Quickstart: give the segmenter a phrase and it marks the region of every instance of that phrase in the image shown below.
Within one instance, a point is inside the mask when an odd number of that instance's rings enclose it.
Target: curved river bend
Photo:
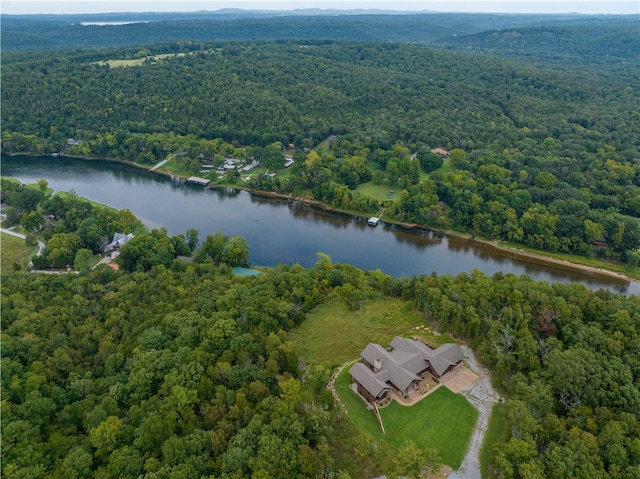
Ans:
[[[640,284],[520,258],[484,245],[461,239],[410,233],[383,223],[374,228],[353,219],[339,217],[310,207],[290,204],[284,201],[260,198],[239,190],[207,189],[123,164],[97,160],[89,161],[61,158],[2,157],[2,175],[14,177],[25,183],[33,183],[43,177],[56,192],[74,190],[79,195],[119,209],[128,208],[150,228],[165,227],[170,235],[182,234],[189,228],[198,229],[201,241],[209,234],[219,231],[229,236],[243,236],[250,247],[252,265],[271,266],[281,263],[309,266],[314,264],[318,252],[327,253],[335,263],[348,263],[362,269],[378,269],[396,277],[435,273],[455,275],[477,269],[490,276],[499,271],[518,275],[527,274],[537,280],[566,282],[578,281],[593,289],[604,288],[621,293],[640,294]]]

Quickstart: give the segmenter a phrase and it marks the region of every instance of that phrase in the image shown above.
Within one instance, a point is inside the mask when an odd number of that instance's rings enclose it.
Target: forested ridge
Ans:
[[[506,432],[492,447],[491,474],[501,478],[640,478],[640,297],[590,291],[580,284],[550,284],[502,273],[489,277],[475,270],[467,274],[397,278],[336,263],[321,253],[314,268],[281,265],[250,278],[232,275],[233,266],[248,266],[249,251],[243,238],[192,230],[169,238],[165,230],[146,231],[131,212],[97,207],[71,193],[51,195],[45,180],[29,186],[3,178],[1,192],[9,222],[48,242],[33,265],[47,269],[73,265],[79,274],[26,274],[20,271],[1,271],[2,477],[85,477],[220,478],[360,477],[418,475],[423,464],[413,456],[415,469],[399,469],[394,452],[356,431],[326,388],[332,371],[325,363],[303,366],[288,335],[319,306],[331,304],[361,315],[362,304],[396,298],[420,313],[424,325],[466,341],[490,370],[506,401],[500,405]],[[640,135],[638,53],[633,48],[637,27],[579,28],[574,23],[490,33],[493,16],[476,37],[444,42],[440,46],[470,51],[454,52],[397,43],[365,42],[355,25],[334,20],[332,35],[354,34],[342,43],[324,39],[238,42],[176,41],[152,44],[166,25],[130,26],[119,48],[19,52],[5,51],[6,43],[25,50],[44,44],[77,48],[104,46],[114,29],[65,29],[83,34],[53,43],[59,24],[23,32],[2,27],[2,152],[125,159],[149,167],[166,158],[183,174],[197,174],[202,164],[221,166],[226,158],[257,159],[278,176],[253,175],[246,187],[312,198],[339,209],[377,214],[382,203],[388,218],[525,244],[542,250],[601,256],[636,267],[640,261]],[[91,270],[91,261],[116,232],[136,234],[115,259],[119,272],[103,264]],[[274,18],[263,34],[279,22],[300,33],[315,22]],[[172,27],[176,36],[197,25],[203,32],[213,24],[194,19]],[[385,201],[366,195],[364,187],[398,190]],[[284,171],[282,148],[292,142],[295,165]],[[233,172],[208,177],[229,185],[242,180]],[[552,51],[540,49],[527,40],[553,39]],[[446,161],[430,151],[438,147],[448,150]],[[315,23],[320,31],[332,20],[321,16]],[[389,31],[405,40],[416,31]]]
[[[635,268],[639,262],[640,171],[639,150],[640,127],[637,62],[609,59],[606,69],[583,60],[561,65],[387,43],[309,42],[282,41],[239,43],[170,43],[134,49],[17,53],[3,54],[3,151],[42,154],[61,151],[77,156],[127,159],[149,167],[166,158],[174,158],[182,174],[197,174],[203,160],[219,167],[230,154],[259,160],[272,171],[283,170],[282,145],[296,144],[291,175],[282,179],[254,176],[245,185],[255,189],[311,197],[333,207],[370,214],[378,213],[381,201],[362,192],[362,185],[385,185],[401,194],[384,203],[388,218],[524,244],[539,249],[620,260]],[[451,151],[446,165],[429,151],[438,146]],[[109,61],[138,62],[129,67],[110,66]],[[316,146],[331,135],[335,141],[316,151]],[[226,182],[238,182],[238,174],[225,177]],[[583,52],[582,60],[594,55]]]
[[[342,302],[356,314],[360,303],[401,296],[423,314],[425,324],[467,340],[491,368],[508,399],[503,406],[509,435],[494,446],[493,465],[498,478],[636,478],[640,467],[640,298],[590,291],[578,284],[550,284],[499,274],[490,278],[476,271],[468,275],[394,279],[378,272],[363,272],[320,255],[316,267],[280,266],[251,278],[236,278],[206,255],[194,263],[171,259],[168,266],[158,264],[146,272],[117,272],[104,265],[82,275],[39,275],[2,272],[2,393],[3,477],[239,477],[360,477],[383,473],[394,475],[390,451],[378,450],[351,428],[325,388],[331,370],[320,364],[300,372],[294,346],[285,333],[305,321],[306,312],[325,302]]]
[[[609,29],[627,25],[637,25],[637,16],[628,15],[532,14],[528,15],[508,14],[415,12],[410,13],[371,11],[320,10],[276,11],[245,11],[238,9],[177,13],[132,13],[57,15],[1,15],[3,28],[0,34],[4,51],[121,47],[168,41],[247,41],[285,39],[384,42],[389,41],[402,43],[427,44],[450,43],[455,47],[457,38],[486,31],[536,26],[554,27],[577,26],[583,31],[591,31],[590,26],[605,26]],[[597,48],[600,38],[587,35],[581,40]],[[555,47],[551,44],[547,44],[547,49]]]
[[[362,305],[397,297],[416,312],[422,324],[466,341],[489,368],[507,400],[501,407],[507,433],[492,445],[491,466],[497,478],[636,478],[640,467],[640,297],[591,291],[579,284],[551,284],[499,273],[490,278],[476,270],[468,274],[399,278],[333,263],[330,257],[320,253],[314,267],[279,266],[254,277],[233,276],[231,266],[248,266],[249,251],[243,239],[212,232],[200,243],[196,229],[169,238],[165,230],[146,231],[130,212],[103,208],[71,194],[50,194],[44,179],[37,185],[21,185],[14,180],[2,179],[2,201],[24,210],[21,223],[48,240],[45,252],[33,261],[46,268],[72,262],[80,274],[27,274],[16,271],[1,272],[3,477],[221,477],[369,477],[383,473],[392,477],[416,474],[427,464],[414,458],[415,444],[393,452],[356,431],[326,388],[332,370],[325,364],[308,364],[304,369],[288,336],[317,306],[338,304],[352,315],[362,315]],[[88,259],[115,231],[136,233],[115,258],[119,272],[104,264],[92,269]]]

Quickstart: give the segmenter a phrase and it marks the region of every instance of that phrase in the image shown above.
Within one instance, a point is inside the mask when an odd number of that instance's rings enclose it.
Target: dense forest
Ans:
[[[171,237],[162,228],[149,231],[129,212],[95,205],[71,192],[52,194],[45,179],[32,186],[2,177],[0,193],[6,221],[26,232],[28,245],[45,239],[46,249],[32,260],[36,269],[74,268],[74,274],[26,274],[19,264],[1,274],[2,477],[10,478],[126,477],[175,478],[251,478],[420,476],[424,452],[404,446],[393,452],[356,429],[326,387],[332,372],[327,364],[302,364],[289,334],[329,303],[356,316],[367,302],[400,301],[428,327],[466,342],[488,368],[505,401],[499,405],[505,433],[490,443],[492,476],[505,479],[640,478],[640,297],[590,290],[579,284],[550,284],[499,272],[490,278],[478,270],[454,276],[391,277],[378,271],[362,271],[320,253],[314,268],[283,264],[254,276],[234,276],[233,267],[248,267],[249,250],[244,238],[192,229]],[[275,16],[264,18],[229,11],[226,18],[183,17],[180,21],[88,28],[58,16],[2,18],[2,151],[8,154],[67,155],[130,161],[148,168],[165,159],[181,174],[200,174],[223,184],[240,184],[239,173],[200,173],[203,164],[219,168],[227,159],[256,160],[277,176],[253,175],[244,186],[314,200],[337,209],[373,213],[385,206],[385,218],[519,243],[542,250],[601,257],[637,267],[640,262],[640,86],[637,18],[563,16],[545,22],[533,16]],[[134,234],[111,265],[93,265],[115,233]],[[366,194],[375,187],[398,192],[384,201]],[[404,455],[415,468],[399,469],[389,458]],[[284,149],[296,162],[284,169]]]
[[[332,263],[328,257],[320,257],[316,267],[281,266],[255,277],[235,278],[226,265],[217,266],[209,255],[193,262],[177,259],[133,272],[115,271],[104,265],[80,275],[31,275],[4,271],[2,278],[3,477],[242,477],[362,477],[363,471],[394,475],[394,470],[374,469],[389,452],[357,449],[339,433],[345,420],[325,388],[330,371],[321,365],[300,372],[294,346],[285,333],[303,322],[308,311],[324,302],[341,301],[348,307],[388,297],[402,297],[423,314],[425,324],[467,339],[494,371],[497,382],[509,397],[504,407],[509,437],[494,447],[493,466],[499,478],[636,478],[640,467],[640,298],[590,291],[578,284],[556,285],[500,274],[490,278],[477,271],[467,275],[397,279]],[[162,231],[150,233],[162,241]]]
[[[295,347],[286,334],[304,322],[308,312],[325,303],[340,303],[354,314],[364,303],[399,297],[421,315],[425,325],[467,341],[492,370],[495,383],[509,399],[503,406],[508,435],[494,445],[492,466],[498,478],[636,477],[640,468],[640,297],[590,291],[580,284],[550,284],[499,273],[490,278],[478,271],[460,275],[398,278],[334,263],[321,253],[314,267],[280,266],[253,277],[234,277],[231,266],[248,266],[249,251],[243,239],[212,232],[201,242],[195,229],[170,238],[164,230],[146,231],[128,210],[117,211],[94,205],[71,194],[50,194],[45,181],[27,186],[3,178],[2,201],[29,210],[21,219],[24,228],[40,220],[39,231],[48,241],[43,255],[33,259],[44,267],[73,263],[80,274],[27,274],[16,271],[2,271],[2,329],[3,477],[246,477],[361,477],[365,474],[416,475],[385,460],[395,453],[377,448],[350,426],[326,389],[331,369],[320,363],[301,370]],[[92,269],[87,260],[116,231],[137,233],[119,252],[119,272],[104,264]]]
[[[573,42],[574,36],[565,34],[564,27],[605,26],[609,33],[621,27],[637,27],[637,17],[633,15],[590,15],[572,14],[556,15],[534,14],[527,15],[503,14],[416,12],[410,13],[342,10],[254,11],[231,9],[227,10],[181,13],[125,13],[69,15],[1,15],[2,29],[0,36],[4,51],[119,47],[150,44],[167,41],[250,41],[279,39],[392,42],[422,44],[442,44],[457,48],[469,48],[474,39],[459,46],[459,38],[483,32],[543,25],[552,29],[559,28],[558,33],[564,41],[577,46],[584,41],[593,46],[600,44],[606,52],[607,47],[601,40],[597,29],[577,42]],[[547,35],[546,50],[554,49]],[[528,49],[532,45],[521,45]]]
[[[640,104],[637,62],[627,55],[634,33],[629,29],[620,29],[616,44],[622,58],[616,60],[584,48],[574,64],[554,64],[439,50],[402,44],[329,42],[169,43],[133,49],[13,53],[3,55],[3,152],[43,154],[62,151],[75,156],[126,159],[149,167],[166,158],[174,158],[182,173],[196,175],[205,161],[219,166],[231,155],[258,160],[272,171],[283,170],[282,146],[294,144],[296,163],[287,179],[253,176],[247,187],[315,199],[336,208],[370,214],[379,211],[381,201],[360,191],[362,185],[385,185],[401,194],[384,204],[389,219],[439,228],[464,231],[480,237],[505,240],[544,250],[619,260],[633,267],[640,263],[640,159]],[[438,146],[450,151],[446,164],[430,151]],[[609,58],[606,70],[601,68],[593,57]],[[322,149],[316,146],[329,137],[335,139]],[[239,181],[235,171],[226,180]]]

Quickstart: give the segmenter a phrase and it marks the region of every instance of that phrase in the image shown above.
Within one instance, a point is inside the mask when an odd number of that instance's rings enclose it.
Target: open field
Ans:
[[[0,272],[9,271],[13,269],[14,263],[21,265],[24,268],[28,262],[28,257],[36,251],[37,251],[37,246],[28,246],[25,244],[25,240],[5,233],[1,233],[0,254],[1,259],[0,266]]]
[[[409,407],[400,405],[394,401],[380,411],[387,435],[382,434],[373,412],[367,409],[367,405],[349,388],[350,377],[346,367],[335,381],[336,389],[347,410],[347,415],[362,432],[370,436],[377,442],[383,442],[396,451],[405,441],[412,440],[420,449],[429,447],[437,449],[444,463],[454,469],[459,468],[466,451],[478,414],[476,410],[462,395],[453,393],[445,387],[440,388],[414,405]]]
[[[132,59],[115,59],[97,62],[96,63],[102,65],[108,65],[112,68],[129,67],[142,65],[146,61],[157,61],[165,58],[172,57],[177,57],[184,56],[188,53],[170,53],[168,54],[161,54],[150,56],[146,56],[138,58]]]
[[[422,326],[424,322],[419,313],[413,310],[410,303],[399,299],[385,299],[375,301],[365,302],[362,311],[349,311],[343,303],[335,301],[323,305],[308,314],[302,325],[291,332],[290,337],[296,343],[297,351],[307,363],[317,363],[326,362],[332,366],[337,366],[347,361],[358,358],[362,350],[370,342],[376,342],[386,346],[394,336],[417,336],[434,347],[454,340],[448,335],[437,335],[422,328],[415,330],[417,326]]]

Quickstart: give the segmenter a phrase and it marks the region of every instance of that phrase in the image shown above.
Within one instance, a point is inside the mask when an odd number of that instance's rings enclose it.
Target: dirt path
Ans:
[[[170,161],[170,158],[168,158],[158,163],[149,170],[152,171],[153,171],[159,168]]]
[[[479,413],[475,428],[469,446],[460,468],[456,471],[452,471],[447,478],[452,479],[480,479],[480,452],[488,424],[493,405],[499,401],[500,397],[491,384],[489,373],[486,369],[479,365],[472,350],[466,346],[461,346],[465,356],[465,361],[470,369],[478,375],[479,379],[461,392],[476,408]]]

